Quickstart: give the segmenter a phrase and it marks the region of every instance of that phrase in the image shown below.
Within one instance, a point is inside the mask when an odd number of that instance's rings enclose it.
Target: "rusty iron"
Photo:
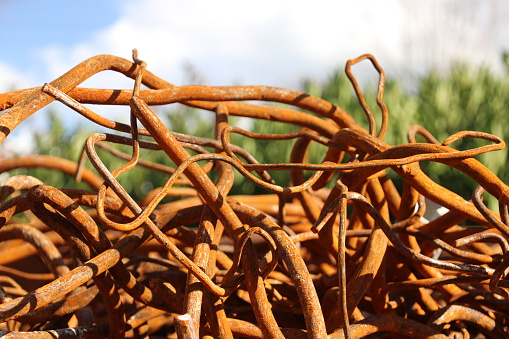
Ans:
[[[441,143],[422,127],[414,126],[408,133],[409,144],[391,146],[382,140],[388,128],[389,111],[383,101],[384,70],[370,54],[348,61],[345,69],[368,120],[368,132],[355,122],[345,110],[303,92],[265,86],[176,86],[153,75],[134,50],[133,62],[106,54],[90,58],[52,82],[40,87],[0,94],[0,143],[22,122],[54,100],[115,133],[96,133],[88,136],[79,162],[45,155],[32,155],[0,160],[0,174],[22,167],[45,167],[71,175],[89,185],[89,190],[51,187],[28,175],[10,176],[0,187],[0,334],[7,338],[360,338],[368,336],[399,338],[433,338],[508,337],[509,269],[509,187],[473,156],[505,148],[504,140],[484,132],[461,131]],[[150,107],[178,103],[208,111],[215,115],[215,139],[169,130]],[[479,183],[470,202],[433,181],[418,167],[421,161],[436,161],[461,171]],[[261,163],[239,145],[230,144],[231,133],[258,140],[296,140],[289,159],[273,159],[272,164]],[[116,178],[139,165],[168,175],[167,182],[136,202]],[[380,130],[350,67],[363,60],[369,60],[380,74],[377,101],[382,114]],[[229,124],[229,115],[280,122],[301,128],[299,132],[275,135],[251,132]],[[116,71],[134,80],[133,90],[91,89],[77,86],[100,71]],[[130,124],[108,120],[85,105],[124,105],[130,113]],[[235,171],[268,193],[260,196],[230,195]],[[140,158],[140,149],[163,150],[175,166],[152,163]],[[450,144],[466,137],[484,139],[490,144],[467,150],[455,150]],[[99,146],[126,163],[117,169],[107,169],[96,150]],[[321,164],[308,163],[306,155],[313,141],[326,147]],[[426,198],[450,210],[432,220],[425,220]],[[271,178],[270,171],[290,171],[291,186],[282,186]],[[500,214],[489,209],[481,199],[485,190],[499,201]],[[403,179],[404,187],[400,192],[385,172],[388,167]],[[131,154],[123,153],[113,145],[131,145]],[[415,134],[423,136],[428,143],[416,143]],[[97,173],[83,166],[88,159]],[[216,183],[206,174],[217,172]],[[172,202],[162,203],[166,196],[174,197]],[[44,265],[33,264],[38,256]]]

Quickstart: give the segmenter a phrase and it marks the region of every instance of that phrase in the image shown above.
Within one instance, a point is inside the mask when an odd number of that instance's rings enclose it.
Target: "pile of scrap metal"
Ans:
[[[344,109],[303,92],[264,86],[175,86],[150,73],[134,51],[133,62],[114,56],[102,55],[90,58],[45,86],[0,94],[0,143],[22,122],[54,100],[115,133],[94,133],[87,138],[81,163],[48,155],[32,155],[0,160],[0,173],[24,167],[44,167],[74,175],[90,186],[89,190],[51,187],[32,176],[12,175],[0,187],[0,333],[7,338],[360,338],[382,332],[392,337],[433,338],[485,336],[495,338],[508,337],[509,282],[507,278],[509,227],[509,187],[473,157],[506,147],[502,139],[486,133],[466,131],[455,134],[440,144],[421,127],[411,128],[408,144],[392,146],[383,141],[389,114],[383,102],[384,71],[370,54],[348,62],[346,69],[369,123],[369,131],[358,125]],[[215,139],[170,131],[150,107],[177,103],[210,111],[215,117]],[[461,171],[480,184],[469,201],[433,181],[418,167],[421,161],[439,162]],[[272,164],[260,163],[240,145],[229,143],[232,133],[259,140],[296,140],[289,159],[273,159]],[[116,178],[136,166],[167,173],[167,182],[149,193],[142,201],[135,201]],[[377,101],[382,113],[380,130],[349,67],[362,60],[370,60],[380,74]],[[228,115],[279,122],[300,127],[298,132],[278,135],[255,133],[229,124]],[[116,71],[134,80],[133,90],[79,88],[80,83],[102,71]],[[125,165],[114,169],[107,168],[96,151],[100,144],[131,146]],[[111,121],[84,105],[125,105],[130,118],[130,124]],[[228,195],[234,181],[234,171],[267,191],[265,195]],[[175,167],[147,162],[140,158],[140,148],[164,151]],[[465,137],[486,139],[490,144],[467,150],[456,150],[449,145]],[[422,217],[426,211],[425,198],[447,208],[448,212],[428,221]],[[326,146],[322,163],[308,163],[306,153],[313,142]],[[270,171],[290,171],[291,186],[282,186],[271,178]],[[500,214],[486,208],[481,196],[485,190],[500,202]],[[389,168],[404,180],[403,188],[399,191],[385,171]],[[39,257],[48,269],[35,271]],[[82,166],[86,159],[94,165],[95,172]],[[196,194],[178,194],[184,186]],[[417,133],[429,142],[415,142]],[[170,194],[175,198],[170,203],[162,200]]]

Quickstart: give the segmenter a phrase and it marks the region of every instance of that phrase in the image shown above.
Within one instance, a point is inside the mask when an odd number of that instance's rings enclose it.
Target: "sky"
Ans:
[[[303,79],[325,80],[338,69],[343,69],[347,60],[368,52],[375,55],[388,76],[409,81],[431,69],[447,70],[454,60],[492,67],[496,72],[501,70],[501,52],[509,49],[509,2],[502,0],[362,0],[358,1],[328,0],[303,1],[299,0],[259,0],[255,2],[227,0],[124,0],[53,1],[23,0],[0,0],[0,92],[38,86],[55,79],[85,59],[100,54],[110,54],[131,60],[132,48],[137,48],[141,59],[147,62],[149,70],[164,79],[178,85],[188,84],[192,81],[207,85],[265,85],[299,89]],[[132,81],[112,72],[103,72],[86,81],[83,86],[109,88],[132,88]],[[366,65],[360,65],[354,69],[359,77],[377,81],[377,74]],[[42,113],[33,116],[20,126],[26,132],[44,122]],[[65,119],[76,120],[74,112],[66,112]],[[199,76],[190,77],[190,69]],[[66,110],[61,104],[57,110]]]

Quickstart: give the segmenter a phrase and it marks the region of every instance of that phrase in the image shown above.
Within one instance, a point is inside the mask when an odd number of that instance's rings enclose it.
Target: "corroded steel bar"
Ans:
[[[117,133],[95,133],[88,137],[80,162],[44,155],[32,155],[0,160],[0,172],[9,177],[0,186],[0,256],[5,267],[0,267],[0,334],[14,338],[129,338],[175,336],[179,338],[359,338],[382,332],[414,338],[443,338],[461,334],[465,337],[483,335],[508,336],[509,283],[506,272],[509,265],[509,187],[473,157],[506,147],[502,139],[486,133],[465,131],[454,134],[441,143],[422,127],[414,125],[408,133],[409,144],[391,145],[381,140],[387,131],[389,112],[383,100],[385,72],[371,54],[347,62],[346,71],[368,120],[369,131],[364,130],[342,108],[303,92],[267,86],[176,86],[149,72],[134,50],[132,61],[105,55],[90,58],[45,86],[0,94],[0,142],[23,121],[55,99],[98,126]],[[156,105],[172,106],[177,103],[208,111],[215,115],[214,139],[169,130],[150,107]],[[435,182],[418,166],[420,161],[435,161],[460,170],[479,184],[470,202]],[[232,141],[231,134],[239,134],[245,139],[271,141],[296,140],[288,159],[272,159],[266,164]],[[350,67],[363,60],[369,60],[380,74],[376,99],[382,115],[380,130]],[[137,166],[169,175],[167,180],[138,201],[116,178]],[[18,168],[49,168],[84,180],[92,189],[52,188],[33,176],[10,174]],[[80,88],[82,82],[104,70],[119,72],[134,80],[133,90]],[[228,122],[229,115],[277,122],[300,127],[296,133],[270,134],[243,129]],[[85,105],[125,105],[131,122],[121,124],[96,113]],[[231,189],[238,179],[234,172],[268,193],[255,196],[231,195]],[[426,198],[450,209],[446,215],[425,221]],[[487,145],[460,151],[453,147],[454,142],[466,137],[487,140]],[[140,150],[161,151],[173,162],[171,166],[144,160]],[[321,164],[308,163],[307,154],[313,141],[324,146]],[[108,169],[96,146],[125,161],[118,169]],[[485,190],[499,201],[500,212],[491,211],[481,200]],[[284,185],[274,180],[273,171],[289,171],[290,182]],[[389,167],[405,182],[400,191],[386,172]],[[99,175],[83,166],[88,158]],[[428,142],[416,143],[416,133]],[[120,151],[116,145],[130,148],[130,152]]]

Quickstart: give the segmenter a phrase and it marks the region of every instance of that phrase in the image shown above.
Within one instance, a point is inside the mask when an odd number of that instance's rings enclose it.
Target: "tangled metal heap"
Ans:
[[[486,133],[465,131],[453,135],[440,144],[421,127],[411,128],[408,144],[392,146],[383,141],[389,115],[383,101],[384,72],[373,57],[367,54],[348,62],[346,70],[369,122],[369,132],[361,127],[341,108],[302,92],[263,86],[210,87],[206,86],[175,86],[150,73],[134,51],[133,62],[106,54],[90,58],[43,87],[0,94],[0,143],[23,121],[55,99],[99,125],[120,133],[96,133],[87,138],[82,160],[89,159],[100,176],[70,160],[40,155],[0,160],[0,173],[21,167],[47,167],[77,176],[90,185],[90,190],[51,187],[31,176],[11,176],[0,187],[0,279],[1,338],[245,338],[360,338],[376,333],[394,338],[508,337],[509,282],[507,278],[509,226],[509,187],[473,157],[506,146],[502,139]],[[169,177],[164,186],[151,191],[142,201],[135,201],[116,178],[139,164],[157,171],[162,166],[139,159],[140,148],[164,151],[176,167],[164,169]],[[169,131],[150,107],[180,103],[215,113],[215,140]],[[470,202],[431,180],[419,167],[419,161],[432,161],[455,167],[479,183]],[[296,139],[290,159],[275,159],[273,164],[262,164],[240,146],[229,143],[232,132],[256,139],[277,140]],[[377,102],[382,112],[382,123],[379,130],[349,67],[368,58],[380,74]],[[301,127],[300,132],[277,135],[253,133],[228,124],[228,115],[282,122]],[[134,90],[93,89],[76,87],[91,76],[107,69],[134,79]],[[131,145],[132,151],[126,164],[116,169],[108,169],[95,151],[103,143]],[[93,112],[82,104],[130,105],[130,125],[112,121]],[[234,170],[269,193],[261,196],[229,196]],[[485,139],[490,144],[469,150],[456,150],[449,145],[465,137]],[[328,148],[319,164],[308,163],[306,153],[312,141]],[[426,198],[450,210],[431,220],[423,219]],[[291,187],[284,187],[273,181],[268,171],[290,171]],[[484,206],[481,196],[485,190],[499,201],[500,215]],[[33,266],[19,263],[40,256],[50,273],[33,273]],[[400,193],[385,173],[389,167],[405,181]],[[163,204],[163,197],[181,195],[183,185],[189,187],[179,199]],[[282,103],[287,105],[251,104],[245,100]],[[415,134],[421,134],[429,143],[416,143]],[[314,173],[308,179],[305,170]]]

